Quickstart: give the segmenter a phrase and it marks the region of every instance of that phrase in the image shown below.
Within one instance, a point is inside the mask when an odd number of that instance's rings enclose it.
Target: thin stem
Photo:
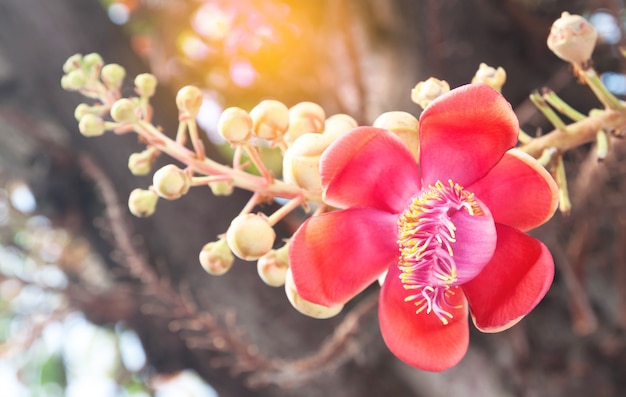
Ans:
[[[563,121],[554,111],[537,91],[535,91],[530,95],[530,99],[535,105],[544,115],[550,122],[553,126],[559,130],[566,131],[566,125]]]
[[[595,70],[591,67],[585,70],[581,69],[579,65],[574,65],[580,71],[579,76],[585,81],[601,103],[608,109],[619,110],[623,110],[624,108],[620,101],[610,92],[602,82]]]
[[[559,210],[564,214],[569,214],[571,210],[571,202],[569,196],[567,181],[562,155],[558,155],[555,159],[554,176],[556,182],[559,187]]]
[[[577,121],[583,120],[586,116],[573,108],[564,101],[552,90],[548,88],[544,88],[542,96],[544,100],[558,111],[566,116],[572,120]]]
[[[191,142],[194,149],[199,160],[203,160],[205,156],[205,151],[199,136],[197,125],[195,119],[189,119],[187,122],[187,126],[189,131]]]
[[[303,203],[303,197],[296,197],[291,200],[285,204],[279,209],[272,214],[268,219],[269,224],[273,226],[279,222],[279,221],[296,208]]]
[[[268,170],[263,162],[260,157],[258,150],[249,143],[242,144],[242,146],[245,151],[250,158],[257,169],[266,180],[270,183],[274,180],[272,174]]]

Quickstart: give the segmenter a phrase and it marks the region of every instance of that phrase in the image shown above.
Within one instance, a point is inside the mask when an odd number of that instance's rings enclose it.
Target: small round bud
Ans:
[[[105,131],[105,124],[104,120],[100,117],[96,115],[92,114],[85,114],[81,119],[79,123],[79,130],[82,135],[88,137],[101,136]]]
[[[204,270],[208,273],[216,276],[225,274],[232,266],[234,262],[234,257],[227,243],[224,239],[220,239],[220,240],[208,243],[203,247],[199,255],[199,261]]]
[[[286,135],[286,140],[289,142],[293,142],[300,136],[306,133],[318,133],[324,131],[325,112],[321,106],[312,102],[301,102],[289,108],[289,123]]]
[[[314,133],[308,133],[299,137],[285,152],[283,159],[283,178],[285,182],[294,184],[313,193],[321,193],[321,179],[319,167],[320,157],[331,142],[326,135]]]
[[[209,186],[212,192],[215,196],[228,196],[232,194],[234,189],[233,185],[231,182],[225,181],[219,181],[217,182],[211,182],[210,181]]]
[[[130,212],[134,215],[138,217],[147,217],[152,215],[155,211],[159,196],[151,190],[140,189],[138,188],[132,191],[129,196],[128,205]]]
[[[88,105],[84,103],[81,103],[76,107],[74,112],[74,116],[77,121],[80,121],[84,116],[88,114],[92,114],[92,108]]]
[[[129,156],[128,163],[128,167],[132,174],[136,176],[140,176],[147,175],[150,171],[154,162],[156,152],[153,148],[149,148],[141,152],[133,153]]]
[[[505,70],[501,66],[496,69],[484,63],[481,63],[471,82],[474,83],[483,83],[488,85],[498,91],[501,91],[502,87],[506,81],[506,74]]]
[[[345,114],[336,114],[326,119],[324,129],[323,135],[328,137],[332,142],[347,132],[357,127],[358,125],[357,121],[349,115]]]
[[[275,240],[275,232],[273,228],[269,223],[267,217],[261,214],[243,214],[234,218],[226,233],[226,239],[230,248],[235,255],[240,258],[248,261],[255,260],[266,254],[271,250]]]
[[[158,82],[156,78],[153,74],[148,73],[144,73],[136,76],[134,82],[137,94],[143,97],[151,97],[154,95]]]
[[[202,92],[199,88],[194,86],[189,85],[181,88],[178,92],[176,98],[176,103],[180,113],[182,117],[191,118],[195,118],[199,111],[203,101],[203,96]]]
[[[314,318],[321,319],[325,319],[333,317],[340,313],[344,306],[345,305],[337,305],[332,307],[328,307],[310,302],[302,298],[297,291],[290,268],[286,273],[285,290],[288,300],[296,310],[305,315]]]
[[[269,286],[278,287],[284,285],[287,271],[289,268],[289,263],[288,254],[289,246],[287,243],[286,245],[277,250],[272,250],[257,260],[257,270],[259,275],[263,282]]]
[[[126,71],[121,65],[115,64],[107,64],[102,67],[101,74],[101,78],[107,87],[114,88],[118,88],[121,86],[124,79],[126,75]]]
[[[413,102],[424,108],[434,100],[440,96],[450,91],[449,85],[446,81],[437,79],[432,77],[427,80],[420,82],[411,90],[411,98]]]
[[[250,116],[253,122],[252,133],[257,137],[268,140],[273,140],[282,136],[286,133],[289,125],[289,109],[282,103],[275,100],[263,100],[250,111]]]
[[[394,111],[381,114],[374,122],[373,127],[382,128],[390,131],[397,135],[402,140],[412,153],[414,158],[419,162],[419,123],[418,119],[409,113],[401,111]]]
[[[62,77],[61,81],[61,85],[63,89],[70,91],[76,91],[84,88],[88,81],[87,76],[82,69],[77,69],[71,71]]]
[[[191,178],[185,171],[172,164],[169,164],[156,171],[153,177],[153,188],[159,196],[169,200],[175,200],[187,193],[191,185]]]
[[[85,55],[83,58],[83,65],[87,70],[98,69],[98,70],[103,67],[104,63],[104,62],[101,56],[97,53],[92,53]]]
[[[114,103],[111,109],[110,113],[113,120],[117,122],[134,122],[137,118],[137,104],[130,99],[126,98],[121,98]]]
[[[70,73],[70,72],[81,68],[82,64],[82,55],[80,54],[75,54],[71,56],[65,61],[65,62],[63,66],[63,70],[65,74]]]
[[[223,111],[219,118],[218,125],[218,132],[228,142],[235,145],[247,142],[252,137],[252,120],[249,114],[243,109],[236,107],[231,107]]]
[[[547,45],[552,52],[560,58],[568,62],[580,65],[585,64],[590,58],[596,45],[597,33],[593,26],[580,15],[573,15],[566,12],[563,12],[560,18],[554,22],[547,40]]]

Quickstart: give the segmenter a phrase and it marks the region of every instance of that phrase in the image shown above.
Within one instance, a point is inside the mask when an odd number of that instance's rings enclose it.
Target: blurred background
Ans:
[[[545,44],[552,22],[564,11],[582,14],[598,29],[599,39],[593,60],[608,88],[621,97],[626,94],[625,60],[620,54],[626,23],[623,1],[617,0],[264,0],[0,0],[0,383],[3,396],[328,396],[363,397],[390,394],[402,396],[623,396],[626,389],[626,146],[615,138],[609,157],[599,165],[590,146],[569,152],[566,158],[573,211],[569,216],[559,215],[533,233],[548,245],[558,266],[554,285],[540,306],[517,326],[500,334],[486,335],[473,331],[468,355],[456,368],[440,374],[424,373],[404,365],[387,351],[379,334],[375,307],[369,304],[378,292],[373,286],[334,320],[312,320],[293,311],[280,288],[265,287],[250,263],[239,263],[222,278],[205,274],[196,257],[202,246],[222,233],[247,200],[245,191],[220,199],[200,187],[176,202],[161,202],[154,217],[136,220],[124,207],[130,190],[151,184],[150,177],[133,177],[127,169],[128,156],[142,147],[134,136],[81,137],[72,113],[84,97],[61,90],[62,64],[73,53],[99,52],[105,60],[126,66],[129,78],[122,93],[132,95],[132,77],[147,71],[159,77],[154,120],[167,134],[175,134],[178,115],[173,101],[178,88],[191,83],[203,89],[204,103],[198,119],[214,159],[226,153],[214,130],[221,110],[234,105],[248,110],[265,97],[277,99],[289,106],[301,101],[319,102],[329,114],[346,112],[365,125],[387,110],[404,110],[419,116],[419,108],[409,100],[412,86],[432,76],[449,81],[452,88],[469,82],[481,62],[505,69],[509,78],[502,92],[513,105],[524,129],[531,135],[552,129],[527,99],[530,92],[547,85],[582,113],[600,105],[566,65],[549,52]],[[309,361],[334,332],[352,321],[349,334],[326,357]],[[279,225],[285,237],[297,227],[297,217]]]

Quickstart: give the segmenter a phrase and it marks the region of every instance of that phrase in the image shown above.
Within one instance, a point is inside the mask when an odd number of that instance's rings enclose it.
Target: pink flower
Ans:
[[[468,311],[477,328],[488,333],[508,329],[534,308],[547,292],[553,278],[554,266],[550,253],[542,243],[524,233],[548,220],[554,213],[557,203],[557,187],[550,175],[536,160],[513,147],[517,142],[518,122],[509,104],[499,93],[485,85],[475,84],[458,88],[439,98],[423,111],[420,120],[420,156],[418,165],[405,145],[391,132],[371,127],[358,127],[334,143],[322,156],[320,167],[325,201],[341,210],[310,218],[300,227],[291,240],[290,261],[295,284],[300,295],[306,300],[326,306],[345,303],[362,291],[388,270],[379,298],[379,321],[384,340],[393,353],[408,364],[428,371],[441,371],[456,365],[466,353],[469,339]]]

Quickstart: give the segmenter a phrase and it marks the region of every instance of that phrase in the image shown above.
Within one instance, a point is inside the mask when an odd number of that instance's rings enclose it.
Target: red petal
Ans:
[[[469,331],[465,298],[460,287],[453,287],[454,294],[448,300],[450,304],[456,306],[447,309],[453,316],[445,326],[440,319],[432,313],[428,314],[424,312],[417,314],[415,303],[403,301],[410,293],[403,286],[398,277],[400,272],[396,266],[392,266],[386,278],[381,291],[379,311],[379,318],[382,335],[389,349],[400,359],[411,366],[428,371],[442,371],[450,368],[457,364],[463,357],[467,350],[469,339]]]
[[[397,243],[397,215],[369,208],[352,208],[347,210],[337,211],[310,218],[299,228],[291,239],[289,257],[294,280],[298,292],[305,300],[326,306],[345,303],[363,290],[378,278],[380,274],[397,261],[399,253]]]
[[[372,207],[395,213],[401,212],[407,204],[407,200],[421,189],[418,167],[411,153],[397,136],[385,130],[371,127],[359,127],[344,135],[330,146],[321,157],[320,168],[325,202],[336,207],[343,208],[354,206]]]
[[[548,291],[554,276],[554,264],[550,253],[544,244],[534,238],[507,226],[496,224],[498,239],[496,250],[492,259],[478,276],[462,286],[469,302],[474,323],[477,328],[485,332],[495,332],[506,329],[515,324],[535,307]]]
[[[423,112],[420,118],[420,162],[424,185],[433,184],[439,180],[445,182],[450,179],[462,186],[466,187],[485,175],[500,159],[506,151],[516,145],[519,128],[519,123],[509,103],[498,92],[483,84],[470,84],[453,90],[434,101]]]
[[[541,164],[527,154],[516,149],[512,149],[506,153],[502,159],[486,176],[467,188],[467,190],[472,192],[483,202],[488,206],[496,222],[501,223],[525,231],[535,228],[551,218],[557,208],[558,200],[558,188],[554,180]]]

